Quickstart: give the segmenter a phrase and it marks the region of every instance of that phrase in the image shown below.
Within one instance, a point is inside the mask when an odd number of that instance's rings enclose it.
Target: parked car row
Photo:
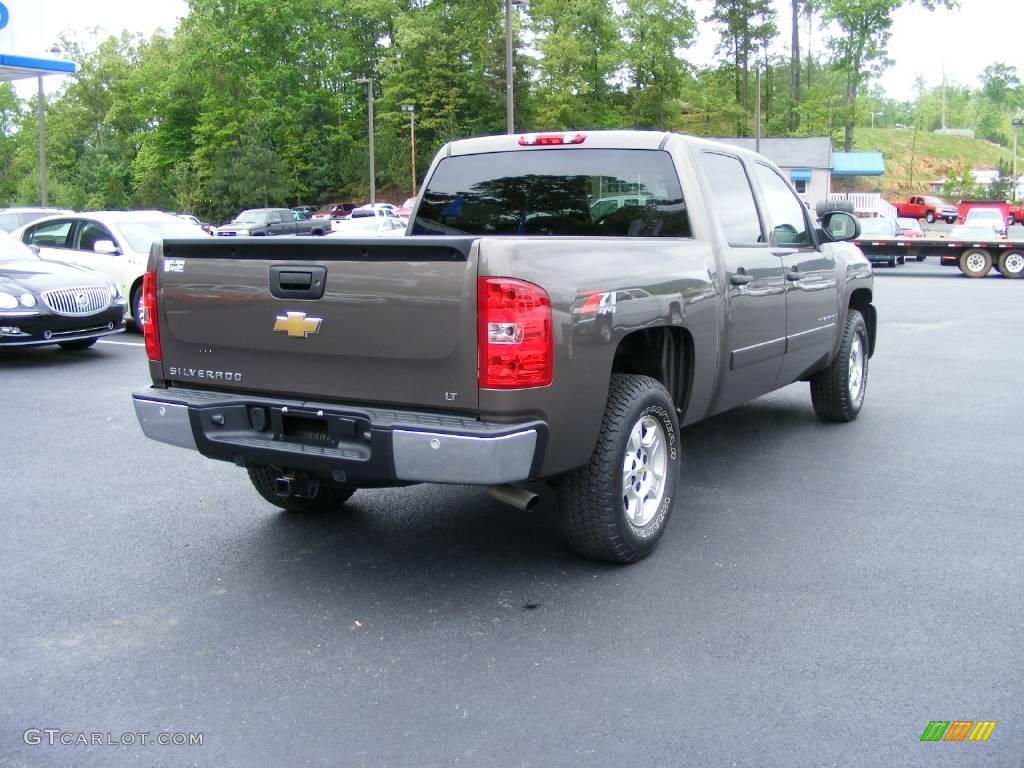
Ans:
[[[103,336],[123,331],[126,302],[122,289],[117,281],[99,272],[78,266],[43,260],[34,250],[6,232],[0,232],[0,347],[16,347],[56,345],[71,351],[87,349]]]

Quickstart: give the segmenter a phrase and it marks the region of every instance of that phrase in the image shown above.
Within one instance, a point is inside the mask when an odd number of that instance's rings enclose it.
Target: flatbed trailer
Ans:
[[[910,259],[922,261],[929,256],[937,256],[943,266],[957,266],[965,276],[973,278],[986,277],[994,266],[1005,278],[1016,279],[1024,277],[1024,241],[1003,239],[975,240],[928,238],[889,238],[869,237],[853,241],[872,263],[885,263],[893,267]]]

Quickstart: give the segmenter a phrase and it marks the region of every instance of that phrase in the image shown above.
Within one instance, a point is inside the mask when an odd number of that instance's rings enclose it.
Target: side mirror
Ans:
[[[93,251],[97,253],[109,255],[120,255],[120,251],[112,240],[97,240],[93,246]]]
[[[27,246],[36,256],[40,256],[41,250],[39,246],[34,244],[28,244]]]
[[[853,240],[860,236],[861,229],[857,218],[851,214],[843,211],[830,211],[823,216],[821,221],[823,230],[830,241],[836,242]]]

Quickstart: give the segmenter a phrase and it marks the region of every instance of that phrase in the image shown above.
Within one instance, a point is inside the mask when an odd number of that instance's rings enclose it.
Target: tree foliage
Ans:
[[[373,77],[376,183],[380,199],[404,199],[441,145],[458,137],[505,132],[505,2],[493,0],[190,0],[188,13],[174,32],[146,38],[125,34],[97,41],[62,40],[61,47],[80,69],[46,104],[50,203],[75,208],[164,208],[221,220],[242,207],[365,199],[368,194],[368,86],[356,79]],[[913,104],[892,103],[870,85],[885,65],[892,13],[909,0],[791,0],[793,24],[785,41],[779,37],[775,7],[769,0],[715,0],[700,34],[718,34],[720,63],[700,69],[689,64],[686,53],[699,32],[693,9],[685,0],[534,0],[513,14],[515,119],[516,130],[628,128],[665,129],[707,135],[751,134],[754,67],[762,69],[762,132],[771,135],[829,135],[851,143],[855,126],[870,124],[872,112],[883,123],[935,128],[942,123],[941,95],[922,86]],[[1013,139],[1010,121],[1024,105],[1024,90],[1015,67],[996,62],[987,68],[978,89],[952,84],[945,91],[945,120],[1001,144]],[[36,99],[19,100],[9,85],[0,85],[0,203],[34,203],[39,196]],[[415,107],[416,168],[411,164],[409,115],[402,104]],[[816,39],[835,29],[826,52]],[[925,6],[950,5],[952,0],[920,0]]]

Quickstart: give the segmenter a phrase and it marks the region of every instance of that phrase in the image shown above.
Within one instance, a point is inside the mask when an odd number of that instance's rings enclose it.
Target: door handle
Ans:
[[[286,266],[275,265],[270,268],[270,289],[273,296],[283,299],[320,299],[324,294],[326,274],[326,268],[321,266],[307,265]]]
[[[779,249],[772,250],[772,254],[778,257],[784,257],[792,255],[797,253],[797,249],[787,248]]]
[[[730,282],[734,285],[744,285],[748,284],[754,280],[754,277],[742,271],[730,274]]]
[[[794,267],[786,272],[786,279],[790,281],[800,281],[805,277],[805,273],[802,273],[798,268]]]

